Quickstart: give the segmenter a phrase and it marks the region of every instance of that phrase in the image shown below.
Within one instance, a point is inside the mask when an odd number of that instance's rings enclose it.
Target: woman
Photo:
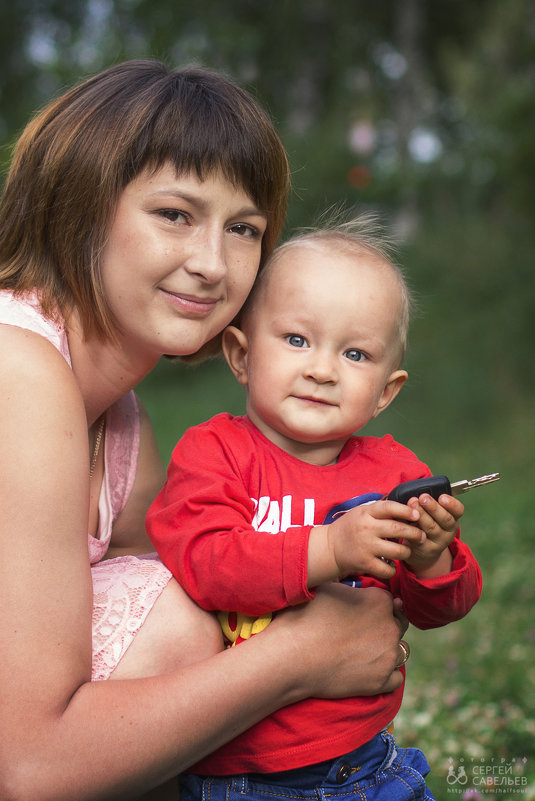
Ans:
[[[219,631],[212,618],[194,606],[157,558],[139,556],[151,550],[143,528],[146,509],[161,485],[162,470],[150,423],[131,391],[164,354],[187,356],[215,350],[220,330],[237,314],[266,255],[273,249],[284,220],[288,183],[287,157],[268,119],[248,95],[222,76],[195,69],[172,72],[155,61],[125,63],[97,75],[54,101],[28,125],[17,146],[0,208],[0,412],[2,644],[1,668],[3,741],[0,753],[0,797],[13,800],[133,798],[165,781],[279,707],[311,695],[330,697],[392,690],[401,683],[399,629],[387,594],[353,592],[344,587],[325,587],[311,604],[285,613],[266,632],[240,648],[222,652]]]

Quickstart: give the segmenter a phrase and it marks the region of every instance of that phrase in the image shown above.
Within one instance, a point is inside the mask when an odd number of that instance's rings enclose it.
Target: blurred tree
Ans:
[[[423,207],[450,187],[461,190],[466,205],[512,203],[517,211],[531,210],[533,199],[529,178],[535,157],[530,134],[535,112],[535,96],[531,89],[535,70],[535,11],[533,0],[432,0],[386,0],[372,4],[363,0],[279,0],[267,4],[252,0],[234,0],[223,7],[217,0],[197,0],[196,5],[159,0],[13,0],[0,8],[0,68],[2,73],[0,139],[9,140],[31,112],[70,81],[120,59],[152,55],[174,63],[196,62],[227,71],[254,90],[273,115],[290,150],[303,215],[310,219],[310,205],[340,200],[387,204],[391,208],[416,197],[423,198]]]
[[[532,307],[535,291],[532,267],[535,151],[531,138],[535,116],[535,5],[533,0],[383,0],[371,4],[365,0],[233,0],[223,5],[217,0],[199,0],[194,4],[155,0],[13,0],[0,6],[0,140],[9,143],[32,111],[72,81],[122,59],[152,56],[176,64],[195,62],[227,72],[254,92],[273,116],[289,152],[293,170],[294,194],[290,208],[289,226],[308,224],[325,207],[340,204],[377,207],[395,221],[407,244],[404,260],[411,263],[411,275],[436,301],[434,325],[451,302],[461,322],[449,342],[456,351],[472,328],[486,326],[491,315],[526,345],[507,360],[501,387],[534,385],[535,379],[525,368],[525,358],[534,334]],[[499,354],[512,337],[499,335],[495,324],[487,337]]]

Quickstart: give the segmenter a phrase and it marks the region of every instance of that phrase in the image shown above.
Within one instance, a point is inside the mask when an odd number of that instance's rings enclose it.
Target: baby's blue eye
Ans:
[[[357,362],[363,361],[367,359],[366,355],[362,351],[355,349],[348,349],[344,354],[345,357],[352,361]]]
[[[307,347],[307,342],[305,338],[300,335],[290,334],[286,336],[287,342],[292,346],[298,348],[302,348]]]

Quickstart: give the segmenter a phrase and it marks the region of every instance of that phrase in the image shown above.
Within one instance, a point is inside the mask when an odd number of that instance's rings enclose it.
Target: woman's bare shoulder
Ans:
[[[64,481],[68,486],[73,478],[73,468],[77,471],[80,458],[88,448],[86,415],[81,395],[71,368],[55,347],[43,337],[27,330],[0,324],[0,349],[2,356],[0,375],[0,463],[3,478],[1,494],[6,504],[13,497],[22,502],[25,494],[35,493],[34,503],[41,494],[50,493],[50,498],[61,493],[56,483]],[[5,498],[4,491],[11,494]]]
[[[4,368],[2,372],[5,376],[7,370],[15,369],[17,374],[24,375],[24,368],[29,368],[28,372],[32,374],[37,370],[47,369],[54,364],[62,364],[69,370],[69,365],[56,347],[44,336],[29,329],[10,324],[0,323],[0,346],[2,350],[2,363]]]

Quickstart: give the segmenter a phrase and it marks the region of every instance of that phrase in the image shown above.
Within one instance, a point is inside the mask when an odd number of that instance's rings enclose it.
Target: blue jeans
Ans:
[[[239,775],[211,777],[184,774],[180,779],[180,801],[278,801],[289,801],[293,799],[310,799],[314,801],[397,801],[435,801],[423,778],[429,771],[429,766],[422,752],[417,748],[402,749],[397,747],[393,737],[385,732],[381,732],[364,745],[343,757],[280,773]]]

